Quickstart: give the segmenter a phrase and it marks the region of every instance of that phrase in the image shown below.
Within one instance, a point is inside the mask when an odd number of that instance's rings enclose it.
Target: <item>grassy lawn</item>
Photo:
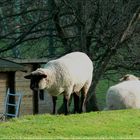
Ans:
[[[65,139],[63,138],[72,139],[79,139],[84,138],[88,139],[99,138],[116,138],[114,139],[121,138],[140,138],[140,111],[138,110],[121,110],[119,111],[107,111],[95,112],[80,114],[64,116],[65,115],[55,115],[57,116],[45,114],[43,115],[30,116],[22,117],[18,119],[13,119],[7,122],[1,122],[0,125],[0,137],[1,139],[6,138],[4,139],[10,138],[14,139],[15,138],[19,139],[26,138],[24,139],[31,138],[35,139],[43,138],[48,139],[46,138]]]

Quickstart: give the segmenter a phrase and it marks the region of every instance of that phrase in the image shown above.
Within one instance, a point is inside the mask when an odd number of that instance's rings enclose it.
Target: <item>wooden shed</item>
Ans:
[[[4,105],[7,89],[8,91],[8,88],[11,93],[15,93],[15,75],[16,71],[24,70],[24,67],[23,66],[10,61],[4,59],[0,59],[0,113],[3,113],[4,111]],[[14,99],[11,98],[11,100],[10,98],[11,102],[14,102]]]
[[[42,65],[45,63],[46,63],[46,59],[40,59],[34,60],[36,59],[31,60],[9,59],[0,59],[0,112],[1,114],[4,110],[4,103],[7,89],[9,88],[12,93],[20,92],[22,95],[22,99],[20,109],[20,111],[19,116],[32,114],[51,113],[52,111],[52,101],[50,96],[46,93],[41,93],[33,92],[30,88],[30,80],[25,79],[24,76]],[[14,98],[13,101],[14,103]]]

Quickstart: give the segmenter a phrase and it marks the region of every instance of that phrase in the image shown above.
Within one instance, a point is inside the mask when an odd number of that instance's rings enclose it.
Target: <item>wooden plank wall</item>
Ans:
[[[0,113],[4,113],[4,103],[6,95],[7,86],[8,76],[6,73],[0,73]]]
[[[52,113],[53,109],[52,98],[45,90],[44,92],[44,100],[41,100],[39,97],[39,114],[48,113]]]
[[[15,86],[17,94],[18,92],[22,94],[22,98],[21,102],[20,111],[19,115],[21,116],[24,115],[28,115],[33,114],[33,93],[31,89],[30,88],[30,80],[25,79],[24,76],[28,74],[27,73],[19,71],[17,71],[15,75]],[[31,67],[27,66],[29,67],[29,72],[31,71]]]

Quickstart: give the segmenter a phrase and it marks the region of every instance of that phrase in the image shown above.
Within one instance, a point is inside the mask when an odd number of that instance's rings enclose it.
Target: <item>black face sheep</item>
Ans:
[[[50,61],[43,67],[45,68],[40,68],[30,74],[24,77],[31,80],[30,88],[33,90],[39,90],[46,89],[48,93],[54,97],[57,97],[58,95],[63,94],[64,96],[65,113],[66,115],[69,111],[69,102],[71,94],[74,93],[75,97],[74,104],[75,108],[75,112],[78,112],[79,109],[78,104],[76,98],[78,98],[79,95],[80,97],[80,90],[81,92],[81,101],[81,109],[84,113],[86,110],[86,104],[85,106],[86,101],[87,93],[91,84],[92,80],[93,66],[92,62],[86,54],[81,52],[74,52],[66,55],[55,60]],[[56,103],[55,98],[53,98],[54,107],[53,109],[53,113],[55,113],[55,105]]]

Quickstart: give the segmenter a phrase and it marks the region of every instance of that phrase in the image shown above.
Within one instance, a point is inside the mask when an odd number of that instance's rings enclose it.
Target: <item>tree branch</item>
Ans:
[[[128,26],[124,32],[121,38],[120,43],[122,43],[130,37],[130,34],[131,36],[134,30],[134,26],[135,26],[137,21],[138,21],[139,18],[140,20],[140,7],[138,7],[132,17],[132,18],[129,23]]]

